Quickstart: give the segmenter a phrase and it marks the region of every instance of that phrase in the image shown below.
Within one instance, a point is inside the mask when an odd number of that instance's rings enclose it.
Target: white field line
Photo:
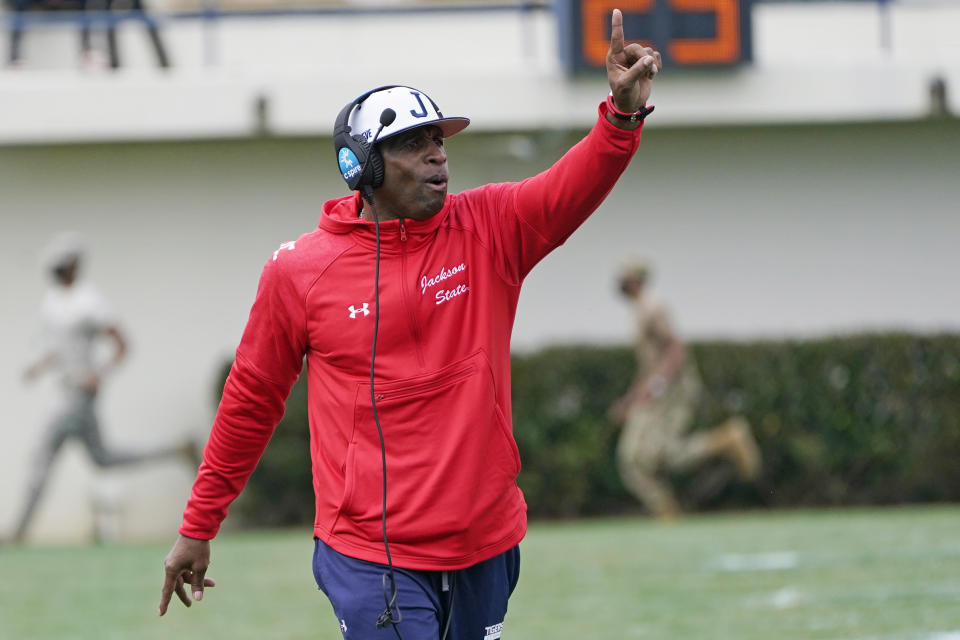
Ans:
[[[740,572],[777,571],[793,569],[797,567],[799,562],[799,555],[792,551],[778,551],[749,554],[723,554],[710,563],[712,569],[723,572]]]
[[[811,598],[804,592],[794,587],[786,586],[774,591],[749,597],[745,602],[746,605],[753,608],[757,608],[783,610],[794,608],[811,602]]]

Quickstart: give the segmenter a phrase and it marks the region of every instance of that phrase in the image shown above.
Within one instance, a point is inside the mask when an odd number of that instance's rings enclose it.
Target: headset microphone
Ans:
[[[369,163],[365,162],[363,168],[360,172],[361,180],[360,190],[371,206],[376,238],[374,325],[370,372],[370,389],[372,410],[380,441],[382,470],[382,507],[381,516],[382,532],[387,562],[387,572],[381,577],[385,603],[385,609],[377,618],[376,625],[378,629],[391,625],[398,640],[404,640],[398,627],[402,617],[398,604],[398,593],[387,535],[387,469],[384,437],[376,406],[375,381],[375,364],[380,313],[379,292],[380,258],[381,249],[379,218],[373,196],[373,185],[362,177]],[[380,126],[371,140],[368,160],[377,154],[373,146],[382,130],[392,124],[396,118],[396,112],[391,108],[387,108],[382,111],[379,120]],[[454,594],[451,590],[450,608],[441,640],[445,640],[449,634]],[[383,177],[383,168],[381,159],[379,171],[381,184]]]
[[[372,410],[380,441],[382,469],[382,499],[381,524],[388,569],[387,573],[381,577],[386,608],[378,617],[375,627],[380,628],[391,625],[399,640],[403,638],[397,626],[402,618],[397,602],[398,594],[387,535],[387,470],[384,437],[376,406],[375,381],[375,364],[380,312],[379,295],[379,284],[381,248],[379,220],[373,196],[373,180],[365,179],[364,174],[373,157],[380,157],[373,146],[383,129],[396,121],[396,112],[391,108],[386,108],[381,113],[379,120],[380,125],[370,142],[368,155],[360,173],[360,191],[370,203],[375,227],[376,240],[374,325],[370,372],[370,389]],[[378,182],[382,183],[383,175],[382,161],[380,161]]]
[[[388,126],[394,122],[396,118],[396,112],[391,108],[387,108],[381,113],[380,120],[381,128]]]

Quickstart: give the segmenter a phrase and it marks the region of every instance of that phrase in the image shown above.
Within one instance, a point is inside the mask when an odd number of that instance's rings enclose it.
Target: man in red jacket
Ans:
[[[175,545],[167,557],[159,614],[163,615],[174,592],[187,607],[208,585],[209,543],[254,468],[282,414],[285,399],[306,358],[311,449],[316,500],[314,574],[332,603],[345,638],[499,638],[508,599],[518,578],[518,545],[526,531],[526,503],[515,481],[521,465],[512,432],[510,396],[510,336],[522,281],[536,263],[561,244],[601,204],[636,152],[654,76],[662,66],[659,53],[637,44],[624,45],[622,15],[615,9],[607,68],[611,94],[601,105],[594,129],[547,171],[518,183],[489,184],[457,194],[447,194],[448,171],[443,139],[467,127],[467,118],[445,117],[424,93],[406,86],[380,87],[345,105],[335,124],[334,143],[341,174],[355,194],[324,203],[318,228],[282,246],[268,258]]]

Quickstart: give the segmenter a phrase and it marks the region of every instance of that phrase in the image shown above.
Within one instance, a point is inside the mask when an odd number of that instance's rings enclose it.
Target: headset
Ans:
[[[371,95],[388,89],[399,88],[413,89],[405,85],[384,85],[365,92],[343,107],[336,118],[333,133],[333,145],[339,164],[343,153],[348,155],[352,164],[351,170],[345,171],[341,162],[341,174],[350,190],[359,191],[372,202],[372,191],[382,185],[384,177],[384,164],[382,156],[375,145],[380,133],[385,126],[390,126],[396,117],[396,112],[388,108],[380,114],[380,128],[369,140],[364,136],[353,134],[348,121],[355,108],[360,107]],[[444,118],[438,106],[427,94],[417,91],[417,95],[428,100],[439,118]]]
[[[360,169],[348,177],[347,173],[341,172],[350,190],[359,190],[366,196],[372,197],[372,190],[382,185],[384,174],[384,168],[382,156],[374,146],[376,135],[369,143],[364,137],[357,135],[351,135],[351,128],[349,124],[349,118],[354,109],[359,106],[372,94],[382,90],[393,88],[400,85],[385,85],[371,90],[361,95],[343,107],[336,118],[333,134],[333,142],[338,161],[345,148],[353,155],[352,159]]]
[[[373,190],[383,184],[384,171],[383,158],[374,146],[382,129],[394,121],[396,114],[392,109],[385,109],[380,117],[380,127],[370,141],[359,135],[351,135],[351,128],[348,123],[350,114],[372,94],[378,91],[391,88],[398,85],[388,85],[368,91],[343,107],[337,117],[334,128],[333,141],[342,176],[351,190],[358,190],[370,201],[375,225],[376,237],[376,251],[374,325],[370,370],[370,391],[372,410],[380,441],[383,483],[382,488],[382,506],[381,523],[388,570],[382,577],[386,607],[376,621],[377,629],[390,624],[400,640],[402,640],[397,625],[402,619],[397,603],[398,594],[387,536],[386,512],[387,508],[387,482],[385,444],[376,406],[375,385],[375,362],[380,312],[379,297],[380,247],[380,230],[379,219],[373,201]],[[350,171],[343,171],[345,154],[351,163]]]

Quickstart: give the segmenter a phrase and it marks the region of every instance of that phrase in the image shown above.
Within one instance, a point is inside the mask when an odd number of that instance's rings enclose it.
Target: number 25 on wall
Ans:
[[[739,29],[740,19],[740,0],[666,0],[671,13],[700,12],[710,12],[715,14],[715,36],[711,38],[675,38],[666,43],[666,53],[671,61],[681,64],[690,65],[730,64],[739,61],[741,54],[741,46]],[[606,27],[609,23],[609,16],[614,8],[620,8],[624,14],[637,13],[649,13],[654,9],[656,0],[581,0],[581,11],[583,30],[583,53],[587,63],[604,66],[609,44],[609,34]]]

